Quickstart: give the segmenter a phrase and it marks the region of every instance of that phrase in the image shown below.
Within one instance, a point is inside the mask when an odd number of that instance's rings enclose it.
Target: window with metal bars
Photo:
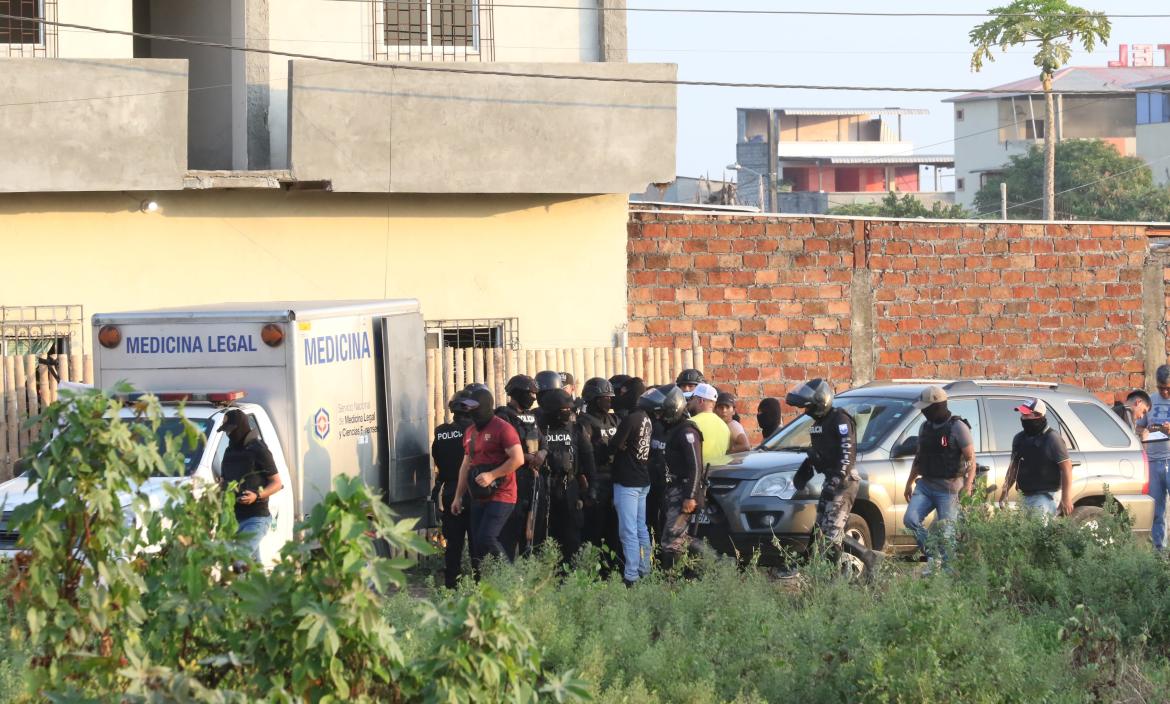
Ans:
[[[17,56],[55,56],[57,31],[54,26],[47,25],[41,20],[56,21],[56,0],[0,0],[0,20],[0,55]]]
[[[379,0],[370,4],[374,7],[374,59],[379,60],[493,60],[494,49],[491,0]]]
[[[434,45],[471,48],[475,47],[478,3],[473,0],[385,0],[385,43],[390,46],[406,45],[411,46],[423,46]]]
[[[519,345],[518,340],[518,321],[515,317],[503,319],[471,319],[426,321],[427,347],[432,348],[448,347],[457,349],[470,348],[502,348],[517,349]]]

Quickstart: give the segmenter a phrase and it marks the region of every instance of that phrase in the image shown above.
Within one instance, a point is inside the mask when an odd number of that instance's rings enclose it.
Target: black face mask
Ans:
[[[1030,436],[1035,436],[1044,432],[1047,428],[1047,420],[1044,416],[1039,418],[1021,418],[1021,424],[1025,433]]]
[[[567,424],[571,421],[573,413],[572,409],[562,409],[557,412],[554,417],[556,422],[563,425]]]
[[[465,429],[473,423],[470,413],[456,412],[453,415],[453,423],[458,426]]]
[[[535,395],[529,391],[524,391],[511,394],[511,398],[521,410],[530,410],[536,401]]]
[[[926,407],[922,411],[923,416],[930,422],[935,423],[941,423],[949,418],[950,414],[947,402],[943,401]]]
[[[756,416],[759,427],[765,436],[770,435],[780,426],[781,414],[779,404],[764,404]]]
[[[594,399],[591,405],[596,412],[604,415],[612,410],[613,404],[613,398],[609,397],[599,397]]]

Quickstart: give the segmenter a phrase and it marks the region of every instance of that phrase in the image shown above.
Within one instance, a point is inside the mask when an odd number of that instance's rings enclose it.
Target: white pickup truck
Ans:
[[[216,481],[227,440],[218,430],[227,408],[241,408],[273,454],[284,488],[269,500],[275,527],[260,545],[261,560],[269,564],[292,536],[295,521],[309,512],[330,489],[336,475],[360,476],[403,515],[418,515],[430,489],[426,404],[424,330],[419,305],[414,299],[359,302],[228,304],[193,308],[94,315],[95,385],[107,389],[124,380],[138,391],[155,393],[163,403],[167,418],[160,432],[173,435],[179,431],[178,404],[186,403],[186,417],[198,427],[206,442],[185,456],[185,476],[153,478],[142,488],[156,507],[165,500],[164,482]],[[14,552],[18,537],[7,523],[12,508],[33,499],[26,479],[19,476],[0,486],[0,554]]]

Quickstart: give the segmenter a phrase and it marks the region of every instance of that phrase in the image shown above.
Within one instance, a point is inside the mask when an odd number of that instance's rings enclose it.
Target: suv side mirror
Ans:
[[[918,443],[919,439],[917,435],[911,435],[895,446],[892,452],[892,458],[896,459],[916,455],[918,448]]]

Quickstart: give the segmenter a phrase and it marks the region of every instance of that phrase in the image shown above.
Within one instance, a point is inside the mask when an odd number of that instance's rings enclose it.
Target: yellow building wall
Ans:
[[[610,345],[626,320],[626,268],[627,196],[457,196],[375,195],[239,190],[168,192],[152,196],[162,208],[156,213],[139,212],[142,194],[17,194],[0,196],[0,306],[83,304],[87,319],[95,313],[236,301],[419,298],[427,320],[463,318],[518,318],[521,344],[530,348]]]

